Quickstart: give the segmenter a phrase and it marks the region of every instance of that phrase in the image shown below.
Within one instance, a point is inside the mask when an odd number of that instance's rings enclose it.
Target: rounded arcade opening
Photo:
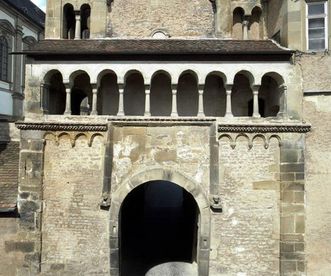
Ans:
[[[159,267],[166,266],[174,263],[184,267],[191,267],[193,272],[186,275],[196,275],[193,270],[196,268],[197,252],[198,223],[199,217],[199,209],[195,200],[191,194],[181,187],[171,182],[165,181],[151,181],[139,186],[129,193],[122,204],[119,217],[120,219],[120,276],[143,276]]]

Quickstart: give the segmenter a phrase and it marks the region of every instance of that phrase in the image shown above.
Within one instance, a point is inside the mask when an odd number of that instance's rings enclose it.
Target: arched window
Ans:
[[[1,65],[0,70],[0,80],[4,81],[8,81],[9,79],[9,46],[7,40],[4,36],[1,36],[0,39],[0,61]]]
[[[72,5],[70,4],[66,4],[63,9],[63,32],[62,37],[65,39],[74,39],[75,37],[75,25],[76,23],[74,9]]]
[[[256,7],[252,10],[252,14],[250,18],[249,31],[249,39],[256,40],[262,39],[263,38],[262,33],[263,33],[263,29],[261,17],[262,15],[262,11],[260,7]]]
[[[82,39],[86,39],[90,38],[90,19],[91,9],[89,5],[87,4],[85,4],[81,6],[81,37]]]
[[[234,9],[233,14],[232,34],[232,38],[239,40],[242,40],[243,38],[243,23],[245,11],[242,8],[238,7]]]

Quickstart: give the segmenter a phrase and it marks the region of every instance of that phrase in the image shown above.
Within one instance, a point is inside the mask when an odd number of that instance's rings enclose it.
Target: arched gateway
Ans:
[[[192,269],[196,271],[195,261],[198,266],[198,276],[208,275],[210,239],[210,218],[209,203],[200,185],[191,179],[178,172],[160,169],[151,169],[134,175],[122,183],[112,196],[110,233],[111,265],[111,275],[129,276],[133,270],[136,276],[143,275],[149,270],[162,264],[175,262],[192,263]]]

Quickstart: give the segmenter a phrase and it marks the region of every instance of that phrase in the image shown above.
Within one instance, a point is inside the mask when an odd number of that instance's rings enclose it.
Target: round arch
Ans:
[[[140,171],[123,181],[112,195],[110,211],[110,240],[111,270],[114,274],[110,275],[119,275],[119,238],[120,234],[118,230],[119,228],[119,219],[121,206],[128,194],[136,188],[148,182],[158,180],[171,182],[182,188],[187,192],[192,195],[197,205],[199,212],[199,220],[198,235],[197,239],[198,243],[197,248],[197,259],[199,275],[208,275],[208,265],[205,264],[209,262],[210,240],[210,203],[200,184],[189,177],[175,170],[159,168],[152,168],[152,169]]]

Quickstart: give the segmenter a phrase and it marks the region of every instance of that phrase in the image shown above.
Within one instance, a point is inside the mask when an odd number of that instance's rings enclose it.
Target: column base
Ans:
[[[231,113],[226,113],[225,116],[227,118],[232,118],[235,116]]]

